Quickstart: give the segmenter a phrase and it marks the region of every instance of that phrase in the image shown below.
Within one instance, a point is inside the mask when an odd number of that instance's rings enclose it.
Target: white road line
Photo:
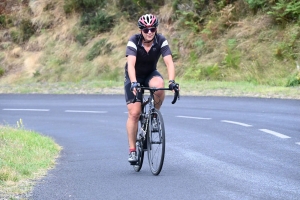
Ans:
[[[65,110],[65,112],[74,113],[107,113],[107,111],[87,111],[73,110]]]
[[[205,120],[209,120],[212,118],[205,118],[199,117],[185,116],[177,116],[176,117],[183,118],[196,119]]]
[[[300,142],[296,142],[297,145],[300,145]]]
[[[246,127],[251,127],[252,125],[247,124],[239,122],[234,121],[222,120],[221,121],[221,122],[234,124]]]
[[[2,109],[5,111],[27,111],[42,112],[47,112],[51,110],[47,109],[14,109],[8,108],[6,109]]]
[[[263,132],[268,133],[277,137],[284,139],[291,138],[289,136],[276,132],[271,130],[265,129],[258,129]]]

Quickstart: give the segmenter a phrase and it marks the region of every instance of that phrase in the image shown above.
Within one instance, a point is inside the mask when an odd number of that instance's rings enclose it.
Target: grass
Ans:
[[[294,99],[300,99],[300,86],[291,87],[275,86],[262,85],[246,82],[236,82],[214,81],[197,81],[177,79],[180,84],[182,96],[227,96],[234,97],[238,96],[247,97],[273,98]],[[124,94],[123,83],[124,82],[111,80],[112,81],[98,81],[95,80],[91,81],[69,82],[45,83],[34,83],[26,82],[15,84],[0,84],[0,93],[14,93],[25,94],[29,93],[48,94]],[[172,95],[172,92],[167,92],[166,95]]]
[[[0,126],[0,197],[6,199],[19,199],[24,197],[31,189],[34,183],[33,181],[36,180],[45,175],[48,169],[53,167],[56,159],[60,151],[61,147],[56,144],[51,138],[43,136],[35,132],[26,130],[23,127],[21,119],[17,127]]]
[[[272,98],[293,99],[300,99],[300,87],[288,87],[276,86],[258,85],[246,82],[231,82],[209,81],[205,81],[195,82],[189,81],[191,82],[185,82],[184,85],[181,85],[181,89],[183,94],[188,95],[212,96],[220,96],[239,97],[237,96],[246,97]]]

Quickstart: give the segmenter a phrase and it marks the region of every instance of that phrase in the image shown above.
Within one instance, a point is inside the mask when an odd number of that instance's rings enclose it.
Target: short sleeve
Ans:
[[[171,51],[169,47],[168,41],[166,39],[162,42],[161,49],[161,53],[162,57],[164,57],[168,55],[172,55]]]
[[[130,55],[136,56],[137,52],[137,46],[134,42],[134,37],[131,37],[128,42],[126,48],[126,58],[129,54]]]

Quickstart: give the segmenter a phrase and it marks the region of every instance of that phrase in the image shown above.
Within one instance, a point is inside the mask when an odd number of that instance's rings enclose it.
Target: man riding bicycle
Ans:
[[[157,63],[161,55],[162,55],[164,62],[167,67],[169,82],[169,86],[170,90],[174,90],[177,86],[175,82],[175,68],[170,48],[165,37],[157,33],[157,28],[159,23],[157,17],[151,14],[145,14],[138,19],[138,26],[140,30],[140,34],[136,34],[130,37],[126,49],[127,62],[125,66],[125,80],[124,84],[125,96],[128,112],[128,117],[126,126],[127,130],[129,146],[129,155],[128,162],[133,163],[137,162],[136,149],[136,139],[139,119],[141,111],[141,93],[138,94],[137,102],[132,103],[137,93],[136,87],[140,84],[149,87],[154,87],[159,88],[164,87],[164,81],[162,75],[157,70]],[[155,106],[158,110],[164,101],[165,95],[164,90],[160,90],[155,93]]]

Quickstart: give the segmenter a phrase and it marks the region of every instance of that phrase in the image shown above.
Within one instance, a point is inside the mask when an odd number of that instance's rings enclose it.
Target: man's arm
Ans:
[[[169,80],[175,80],[175,69],[173,60],[171,55],[166,55],[168,56],[163,57],[163,59],[167,67]]]
[[[137,82],[136,77],[135,66],[136,60],[136,56],[128,55],[127,58],[128,70],[128,74],[131,82]]]
[[[136,57],[137,56],[128,55],[127,58],[127,64],[128,73],[130,80],[131,84],[133,82],[137,82],[135,69]],[[134,93],[135,96],[136,94],[136,89],[134,88],[132,92]]]

